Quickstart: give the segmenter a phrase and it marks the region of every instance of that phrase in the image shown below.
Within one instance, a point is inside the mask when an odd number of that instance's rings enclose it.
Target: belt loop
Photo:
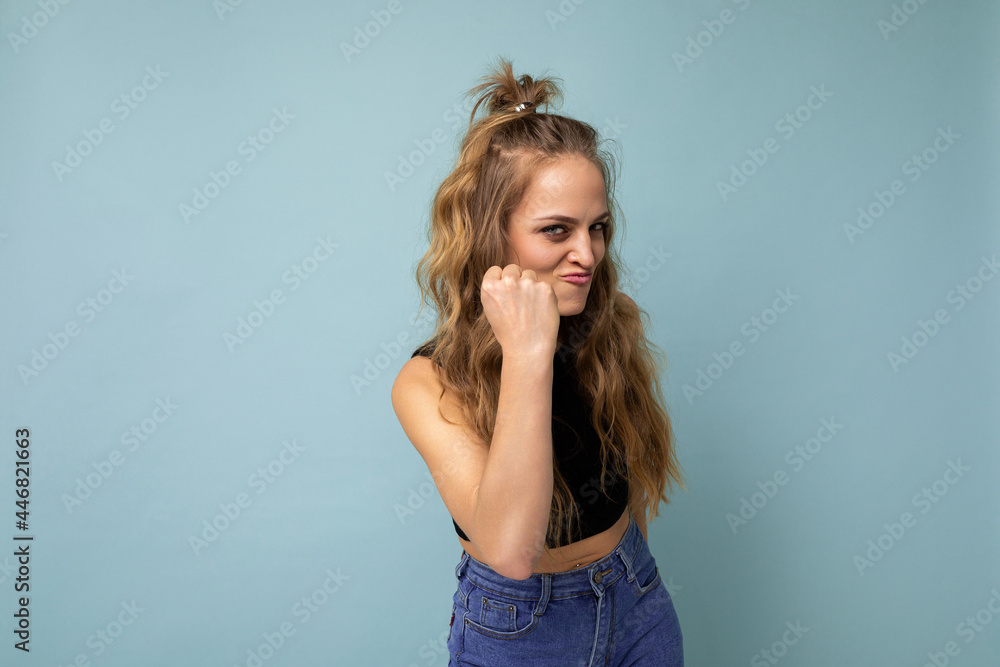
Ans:
[[[627,572],[627,578],[630,582],[634,580],[636,575],[633,570],[632,563],[628,556],[626,556],[623,546],[619,546],[615,551],[623,561],[625,564]]]
[[[456,579],[460,579],[463,570],[465,566],[468,562],[470,557],[468,553],[463,549],[463,553],[457,566],[456,565],[455,573]]]
[[[541,616],[545,610],[551,594],[551,582],[552,574],[548,573],[541,573],[541,581],[542,587],[541,596],[533,613],[536,616]]]

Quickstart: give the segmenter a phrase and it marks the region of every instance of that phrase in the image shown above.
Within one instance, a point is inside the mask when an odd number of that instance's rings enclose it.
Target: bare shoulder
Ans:
[[[406,361],[398,373],[391,390],[391,395],[394,407],[399,394],[414,385],[440,384],[433,367],[433,363],[430,358],[418,355]]]
[[[460,412],[460,401],[454,392],[444,387],[439,376],[437,366],[430,358],[418,355],[406,361],[396,376],[391,391],[391,401],[398,415],[399,407],[405,407],[415,402],[422,406],[432,395],[436,405],[440,399],[442,409],[449,420],[455,421],[455,413]]]
[[[442,395],[442,385],[432,361],[427,357],[417,355],[406,361],[398,373],[393,383],[390,394],[392,405],[404,430],[415,421],[419,421],[426,412],[433,397],[434,408],[432,412],[437,413],[437,406]]]
[[[460,403],[453,393],[443,388],[432,361],[428,357],[416,356],[408,360],[399,371],[391,389],[391,398],[393,409],[408,439],[424,460],[447,509],[466,534],[475,541],[475,527],[470,525],[474,508],[475,497],[487,459],[488,445],[463,423]]]

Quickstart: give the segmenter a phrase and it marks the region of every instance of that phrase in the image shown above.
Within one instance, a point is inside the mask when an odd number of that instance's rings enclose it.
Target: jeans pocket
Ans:
[[[533,613],[538,603],[538,599],[518,598],[483,589],[476,586],[470,593],[468,600],[469,613],[465,619],[466,625],[479,633],[495,638],[512,639],[528,633],[535,627],[538,617]]]
[[[659,573],[657,564],[653,560],[649,560],[644,566],[636,570],[636,575],[632,581],[632,586],[633,590],[638,597],[642,597],[661,582],[661,578]]]

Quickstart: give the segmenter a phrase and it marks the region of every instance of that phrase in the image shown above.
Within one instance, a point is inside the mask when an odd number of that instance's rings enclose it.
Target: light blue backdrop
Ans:
[[[0,15],[0,307],[3,311],[0,446],[0,663],[7,665],[442,665],[460,543],[422,460],[404,436],[388,400],[392,379],[433,322],[417,319],[416,268],[433,191],[450,169],[467,111],[462,96],[498,54],[512,58],[517,72],[562,77],[567,95],[561,111],[591,123],[619,145],[625,163],[619,192],[628,225],[620,248],[632,271],[626,289],[651,316],[649,335],[668,356],[663,379],[688,485],[649,527],[649,543],[677,607],[689,665],[1000,665],[1000,496],[997,471],[1000,286],[997,2],[983,1],[772,2],[413,2],[80,2],[4,1]],[[26,531],[16,527],[16,430],[25,428],[30,485]],[[28,582],[29,654],[15,646],[20,577]],[[30,544],[27,575],[19,575],[15,548]]]

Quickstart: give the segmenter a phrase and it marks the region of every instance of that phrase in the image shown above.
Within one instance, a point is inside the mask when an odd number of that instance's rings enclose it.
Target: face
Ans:
[[[533,269],[539,280],[550,284],[557,298],[560,316],[575,315],[583,312],[595,269],[605,255],[604,229],[608,220],[606,191],[603,179],[597,167],[580,155],[560,159],[537,172],[518,208],[512,213],[509,225],[511,243],[506,264],[517,264],[522,270]],[[585,281],[566,279],[573,274],[588,274],[589,279]]]

